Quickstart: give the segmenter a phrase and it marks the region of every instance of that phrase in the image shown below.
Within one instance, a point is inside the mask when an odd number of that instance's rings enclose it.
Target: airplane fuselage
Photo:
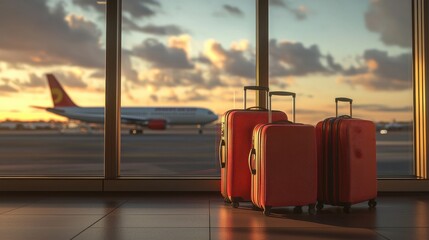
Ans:
[[[204,125],[214,121],[218,118],[211,110],[205,108],[187,107],[123,107],[121,110],[121,115],[122,123],[141,125],[145,125],[148,121],[160,119],[165,120],[168,125]],[[57,107],[53,108],[49,108],[46,110],[58,115],[66,117],[70,119],[79,120],[84,122],[97,123],[104,123],[104,108],[100,107]]]

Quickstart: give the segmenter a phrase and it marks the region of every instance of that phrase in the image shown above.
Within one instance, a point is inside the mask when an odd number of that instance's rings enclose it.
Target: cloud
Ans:
[[[93,72],[90,76],[90,78],[96,78],[105,79],[105,70],[97,70]]]
[[[369,8],[365,15],[365,19],[366,27],[371,31],[380,34],[381,41],[387,45],[393,45],[408,48],[412,47],[412,18],[411,14],[412,10],[411,1],[397,0],[379,0],[370,2]]]
[[[200,56],[193,58],[192,57],[192,61],[204,64],[211,65],[212,63],[210,59],[203,55],[200,55]]]
[[[129,0],[125,1],[122,1],[122,31],[136,31],[148,34],[159,36],[177,35],[187,32],[179,26],[172,24],[160,26],[152,24],[150,24],[143,26],[138,25],[136,19],[144,19],[149,18],[155,16],[161,7],[160,1],[155,0]],[[90,9],[95,10],[101,14],[105,15],[105,9],[104,5],[99,5],[96,1],[80,0],[73,0],[73,3],[85,9]]]
[[[277,40],[271,40],[270,45],[270,75],[272,78],[271,83],[283,83],[281,82],[275,82],[276,78],[281,77],[296,77],[314,74],[335,75],[341,75],[339,79],[341,83],[345,83],[353,86],[363,86],[365,89],[375,91],[402,90],[411,88],[412,66],[412,53],[407,53],[391,56],[385,51],[374,49],[365,50],[361,58],[363,63],[357,66],[352,66],[347,68],[336,62],[332,55],[328,54],[325,55],[321,53],[317,45],[307,47],[300,43],[293,43],[285,41],[281,42],[277,42]]]
[[[223,10],[224,10],[228,13],[233,16],[241,17],[245,15],[244,14],[242,10],[241,10],[237,7],[230,5],[226,4],[224,5],[223,6]]]
[[[178,86],[211,89],[216,87],[225,85],[221,78],[221,71],[212,64],[209,59],[202,54],[196,59],[188,59],[188,56],[191,51],[190,47],[191,37],[188,35],[172,36],[168,40],[168,44],[164,44],[154,39],[147,39],[141,44],[128,51],[129,57],[123,61],[123,66],[122,73],[130,83],[136,86],[149,86],[155,89],[174,87]],[[137,76],[137,72],[132,67],[131,58],[140,58],[149,64],[149,70]],[[132,77],[127,76],[127,72],[131,72]],[[125,66],[128,70],[124,70]]]
[[[161,7],[161,5],[158,1],[154,0],[135,0],[129,1],[131,0],[127,0],[122,2],[123,6],[123,11],[130,14],[132,17],[139,18],[150,17],[156,14],[155,10],[154,9]]]
[[[291,7],[291,5],[288,1],[278,0],[269,0],[269,4],[272,6],[279,7],[281,7],[285,9],[294,15],[297,20],[304,20],[308,17],[309,11],[307,7],[303,5],[298,6],[300,7],[295,8]]]
[[[18,89],[15,88],[7,84],[4,84],[0,85],[0,91],[1,93],[5,93],[5,94],[18,92]]]
[[[158,102],[158,96],[153,94],[152,95],[151,93],[150,98],[153,102]]]
[[[156,69],[152,69],[144,80],[136,83],[142,85],[147,85],[151,86],[156,89],[167,87],[175,87],[179,86],[184,87],[189,87],[210,89],[224,84],[219,79],[217,74],[211,71],[193,70],[164,69],[162,70]]]
[[[150,34],[162,36],[169,35],[178,35],[186,32],[178,26],[170,24],[171,25],[158,26],[150,24],[148,25],[141,27],[141,31],[146,33],[150,33]]]
[[[156,39],[150,38],[145,40],[139,45],[133,48],[132,51],[134,55],[151,63],[152,66],[163,69],[189,69],[193,68],[193,64],[188,60],[187,54],[184,50],[180,48],[170,47],[165,46],[165,45]]]
[[[412,68],[412,53],[406,53],[394,56],[389,56],[387,52],[374,49],[364,51],[363,58],[364,63],[358,67],[352,67],[343,71],[343,77],[339,80],[354,86],[362,85],[365,89],[372,90],[402,90],[411,88]]]
[[[329,55],[325,56],[322,55],[317,45],[313,45],[309,47],[305,47],[302,43],[294,43],[285,41],[281,42],[277,42],[277,40],[272,39],[270,42],[270,73],[271,77],[304,76],[311,74],[323,73],[328,74],[333,73],[341,69],[341,65],[335,63],[333,57]]]
[[[85,89],[89,86],[82,80],[81,76],[78,75],[72,72],[65,72],[67,73],[61,72],[56,72],[54,73],[53,73],[60,83],[61,85],[73,88],[84,89]]]
[[[122,30],[127,31],[137,31],[150,34],[157,35],[157,36],[174,35],[180,34],[186,32],[178,26],[174,25],[157,26],[151,24],[144,26],[139,26],[136,22],[136,18],[141,19],[149,18],[155,16],[157,12],[161,5],[158,1],[152,0],[129,0],[125,1],[122,1],[122,8],[123,12],[122,17]],[[73,0],[74,4],[79,6],[84,9],[94,10],[101,14],[105,15],[105,5],[101,5],[97,4],[97,1],[79,0]]]
[[[246,78],[255,78],[255,58],[254,54],[250,50],[248,45],[244,42],[238,43],[233,45],[229,50],[225,49],[222,45],[214,40],[210,40],[205,43],[204,57],[209,60],[214,65],[218,68],[225,71],[229,74],[235,76]]]
[[[413,107],[411,106],[407,106],[395,107],[379,104],[357,104],[353,106],[356,109],[360,109],[369,111],[374,112],[408,112],[412,111]]]
[[[164,97],[165,101],[172,102],[179,102],[180,100],[176,93],[172,90],[171,90],[168,96]]]
[[[296,115],[303,115],[320,116],[328,116],[332,114],[332,112],[330,111],[319,110],[311,109],[307,109],[301,108],[296,110]]]
[[[176,102],[174,103],[182,102],[203,101],[207,101],[209,98],[208,94],[202,94],[198,92],[197,88],[192,88],[194,89],[187,90],[179,96],[176,92],[175,90],[171,89],[167,95],[160,96],[160,97],[156,95],[151,95],[150,98],[152,101],[157,102],[160,100],[168,102]]]
[[[179,26],[173,24],[158,26],[160,25],[149,24],[144,26],[140,26],[135,23],[135,21],[133,21],[127,18],[124,18],[122,22],[122,29],[126,31],[138,31],[143,33],[150,34],[158,36],[179,35],[187,32]]]
[[[2,34],[0,41],[0,59],[11,64],[48,65],[72,65],[93,68],[99,68],[104,66],[104,52],[99,43],[100,38],[102,34],[95,24],[79,16],[71,15],[67,16],[62,6],[57,4],[55,8],[50,9],[43,0],[32,0],[32,1],[20,0],[2,2],[0,10],[0,22],[7,23],[2,25],[2,32],[8,34]]]
[[[47,85],[46,79],[45,79],[42,77],[35,75],[37,74],[30,73],[29,76],[29,81],[27,82],[16,83],[21,87],[28,88],[38,88],[43,87],[44,89]]]
[[[139,82],[138,81],[138,74],[136,70],[132,68],[132,60],[131,62],[132,53],[131,51],[124,49],[122,49],[121,56],[121,73],[124,78],[125,76],[125,79],[135,83]]]
[[[205,101],[209,99],[208,95],[206,94],[201,94],[195,89],[192,90],[186,91],[184,95],[184,99],[181,100],[186,102],[189,101]]]
[[[135,18],[145,18],[154,16],[156,13],[154,9],[158,8],[162,5],[158,1],[154,0],[127,0],[122,2],[122,6],[123,12]],[[105,12],[105,5],[101,5],[97,4],[97,1],[79,0],[73,0],[74,4],[86,9],[92,8],[92,9],[104,14]]]
[[[277,6],[286,8],[287,5],[286,4],[283,0],[269,0],[269,4],[273,6]]]

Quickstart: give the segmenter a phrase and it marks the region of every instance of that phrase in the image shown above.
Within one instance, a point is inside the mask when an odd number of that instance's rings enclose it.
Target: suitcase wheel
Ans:
[[[368,204],[369,208],[375,208],[377,204],[377,203],[375,199],[372,199],[368,201]]]
[[[318,202],[316,206],[317,210],[319,211],[323,209],[324,208],[324,204],[320,202]]]
[[[254,204],[252,204],[252,209],[255,210],[259,211],[264,210],[262,209],[256,205]]]
[[[239,202],[235,201],[232,202],[232,207],[234,208],[238,208],[239,206]]]
[[[346,204],[343,209],[344,213],[350,213],[351,208],[351,204]]]
[[[224,203],[227,204],[231,204],[231,202],[228,198],[224,198]]]
[[[271,206],[265,206],[264,211],[263,209],[263,213],[265,216],[269,216],[271,212]]]
[[[303,206],[296,206],[295,208],[294,206],[293,212],[296,213],[302,213],[303,212],[302,207]]]
[[[308,208],[308,213],[311,215],[315,215],[316,213],[316,204],[310,204]]]

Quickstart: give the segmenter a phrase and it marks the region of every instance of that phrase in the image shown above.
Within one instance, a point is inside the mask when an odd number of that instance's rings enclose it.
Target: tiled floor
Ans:
[[[282,239],[400,239],[408,240],[417,239],[429,239],[429,194],[395,194],[383,195],[378,198],[378,206],[373,210],[368,209],[366,203],[354,205],[350,214],[343,213],[341,208],[327,206],[315,215],[293,213],[293,208],[274,209],[272,216],[266,217],[260,212],[251,209],[250,204],[245,204],[237,209],[225,205],[218,193],[57,193],[0,193],[0,239],[5,240],[26,239],[37,240],[86,239],[90,240],[152,239],[172,240],[237,239],[273,240]]]

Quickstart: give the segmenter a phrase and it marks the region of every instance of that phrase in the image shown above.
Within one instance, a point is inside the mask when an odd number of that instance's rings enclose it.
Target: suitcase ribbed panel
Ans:
[[[314,126],[298,124],[265,124],[255,127],[254,133],[254,147],[256,151],[256,157],[255,162],[256,170],[256,174],[252,176],[252,200],[254,204],[261,208],[268,206],[272,207],[287,206],[302,206],[310,204],[315,204],[317,197],[317,164],[315,131]]]
[[[376,198],[377,194],[376,169],[376,159],[375,126],[373,122],[359,119],[340,117],[338,118],[330,118],[318,123],[316,127],[318,148],[318,172],[319,176],[318,195],[318,202],[342,206],[357,203]]]

